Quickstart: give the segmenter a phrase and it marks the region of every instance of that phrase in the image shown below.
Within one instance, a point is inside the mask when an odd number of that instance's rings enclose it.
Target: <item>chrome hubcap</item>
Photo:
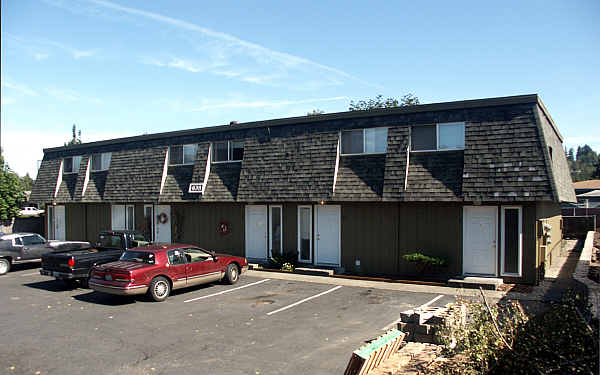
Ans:
[[[8,264],[7,266],[6,262],[2,261],[1,263],[0,261],[0,274],[2,274],[6,273],[8,269]]]
[[[155,295],[160,298],[166,295],[166,294],[168,290],[168,286],[165,282],[161,281],[160,281],[155,284],[154,289]]]
[[[232,268],[230,275],[231,273],[231,280],[233,281],[237,280],[238,274],[237,275],[237,270],[236,268]]]

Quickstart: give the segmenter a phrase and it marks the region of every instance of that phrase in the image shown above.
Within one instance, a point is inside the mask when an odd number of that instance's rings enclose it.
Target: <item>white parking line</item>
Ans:
[[[438,295],[438,296],[434,298],[428,302],[422,305],[415,309],[416,310],[422,309],[429,306],[434,303],[440,299],[444,297],[444,295]],[[387,330],[401,321],[401,318],[399,318],[385,326],[380,330],[386,331]]]
[[[34,273],[30,273],[21,275],[19,276],[23,277],[36,275],[40,275],[40,273],[38,272]]]
[[[303,303],[334,291],[340,288],[342,288],[342,286],[340,285],[326,291],[310,297],[304,299],[289,305],[273,311],[267,313],[267,315],[271,315],[288,309]]]
[[[230,289],[216,293],[204,296],[191,299],[187,300],[184,301],[184,303],[195,301],[208,298],[211,297],[224,294],[230,292],[241,289],[260,284],[270,280],[271,279],[265,279],[249,284],[247,284],[239,287]]]

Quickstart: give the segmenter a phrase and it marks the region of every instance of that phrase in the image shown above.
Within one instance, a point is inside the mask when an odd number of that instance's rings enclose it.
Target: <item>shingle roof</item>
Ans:
[[[44,160],[32,195],[40,202],[52,200],[61,158],[67,155],[86,155],[97,152],[113,152],[109,172],[91,172],[85,196],[78,196],[85,167],[73,181],[64,176],[56,201],[97,201],[122,202],[237,201],[241,202],[328,201],[567,201],[575,199],[559,132],[537,96],[527,96],[446,103],[373,111],[364,111],[278,120],[142,136],[45,150]],[[455,121],[465,121],[465,150],[438,152],[411,152],[406,172],[410,127]],[[388,152],[382,155],[339,156],[339,167],[336,174],[337,149],[341,129],[388,126]],[[186,193],[190,182],[203,183],[210,142],[228,139],[245,141],[243,162],[212,164],[204,195]],[[198,143],[198,151],[194,165],[168,167],[161,195],[162,174],[168,145]],[[554,151],[551,158],[548,147]]]

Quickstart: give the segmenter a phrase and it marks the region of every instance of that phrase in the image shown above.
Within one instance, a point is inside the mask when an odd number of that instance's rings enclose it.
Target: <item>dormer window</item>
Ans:
[[[75,156],[71,157],[68,157],[63,159],[63,173],[65,174],[78,173],[82,158],[81,156]]]
[[[238,162],[243,160],[244,150],[244,143],[240,141],[226,141],[222,142],[215,142],[213,145],[212,158],[212,162]]]
[[[372,154],[387,153],[387,140],[388,128],[382,127],[376,128],[361,129],[346,131],[342,131],[341,138],[341,152],[343,155],[366,154]]]
[[[411,151],[434,151],[457,150],[463,150],[465,146],[465,122],[454,122],[452,123],[443,123],[432,125],[413,126],[411,129]]]
[[[112,153],[97,153],[99,154],[94,154],[90,157],[92,157],[91,166],[91,171],[104,171],[109,169],[110,165],[111,157]]]
[[[197,144],[188,144],[186,145],[178,145],[169,147],[169,165],[184,165],[193,164],[195,160],[198,146]]]

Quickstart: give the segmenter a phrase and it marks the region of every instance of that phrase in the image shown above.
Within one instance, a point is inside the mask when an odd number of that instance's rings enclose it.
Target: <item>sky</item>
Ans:
[[[1,2],[1,54],[0,141],[7,164],[20,175],[36,175],[38,161],[43,158],[43,148],[59,146],[70,139],[73,123],[81,130],[84,142],[150,133],[303,115],[317,108],[327,113],[348,110],[349,102],[378,96],[398,98],[410,92],[426,103],[539,93],[569,147],[586,144],[600,152],[600,117],[596,113],[600,104],[600,3],[596,1],[418,1],[294,1],[229,1],[5,0]]]

